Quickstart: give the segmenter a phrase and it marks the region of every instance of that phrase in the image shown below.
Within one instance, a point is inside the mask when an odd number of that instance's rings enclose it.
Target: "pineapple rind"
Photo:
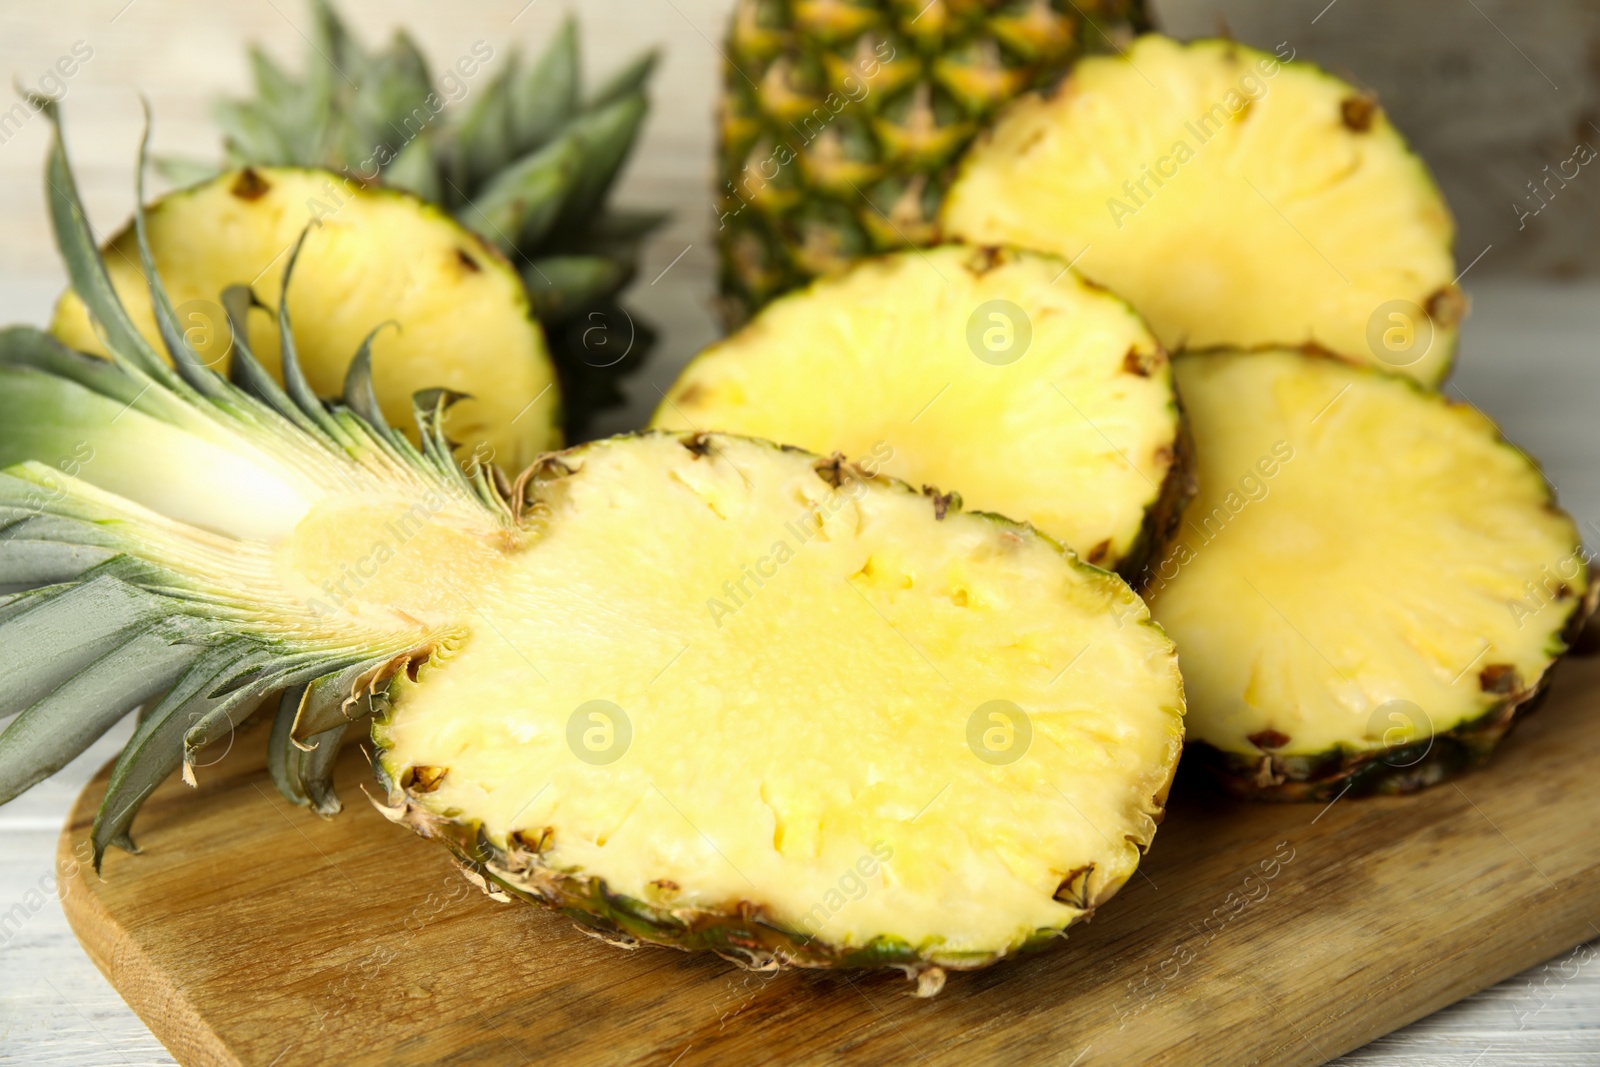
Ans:
[[[1276,757],[1228,752],[1201,741],[1188,744],[1189,757],[1232,795],[1245,799],[1292,802],[1328,802],[1340,796],[1405,795],[1440,783],[1486,761],[1512,728],[1542,705],[1562,656],[1573,646],[1600,602],[1600,575],[1591,567],[1588,594],[1574,604],[1562,630],[1555,636],[1549,653],[1552,662],[1532,684],[1506,698],[1479,717],[1422,740],[1385,749],[1337,748],[1317,755]]]
[[[1044,928],[994,953],[918,951],[903,939],[884,935],[860,946],[836,946],[814,936],[786,928],[767,917],[759,905],[743,901],[736,910],[661,907],[609,890],[603,879],[548,866],[530,849],[496,846],[476,823],[437,814],[393,782],[378,759],[373,765],[386,799],[373,803],[386,818],[450,849],[466,877],[491,897],[510,897],[560,911],[608,940],[630,947],[645,943],[688,951],[709,951],[751,970],[795,968],[899,969],[918,982],[921,996],[938,992],[947,970],[978,970],[1008,958],[1044,948],[1064,937],[1068,927],[1089,919],[1127,880],[1109,883],[1091,899],[1083,913],[1061,928]]]
[[[796,0],[740,0],[729,18],[718,121],[718,240],[723,317],[731,329],[774,297],[867,255],[935,242],[939,207],[955,174],[953,162],[1015,92],[1048,85],[1084,53],[1110,51],[1150,25],[1144,0],[1040,0],[1023,10],[940,1],[911,3],[882,0],[848,4],[814,4]]]

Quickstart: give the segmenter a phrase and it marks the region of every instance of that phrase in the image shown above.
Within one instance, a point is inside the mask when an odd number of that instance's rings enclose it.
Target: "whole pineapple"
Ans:
[[[648,111],[646,85],[658,56],[646,52],[594,89],[583,90],[576,25],[569,17],[544,53],[527,63],[513,48],[501,57],[491,43],[480,42],[434,80],[416,43],[402,29],[385,49],[369,51],[352,35],[327,0],[312,0],[313,26],[301,75],[289,74],[257,46],[250,49],[254,96],[220,102],[215,115],[225,134],[225,167],[295,166],[333,169],[355,182],[400,188],[439,204],[509,258],[523,278],[534,313],[544,325],[562,381],[570,433],[596,410],[619,402],[618,371],[637,368],[650,339],[646,329],[621,310],[616,297],[635,275],[640,240],[665,216],[610,209],[606,200],[634,145]],[[162,166],[168,176],[185,183],[211,176],[218,167],[170,159]],[[633,338],[632,359],[618,367],[618,338]]]
[[[1143,0],[740,0],[732,15],[719,123],[718,236],[725,318],[737,325],[768,300],[866,254],[933,242],[936,216],[950,181],[952,162],[1008,99],[1056,79],[1084,52],[1107,51],[1148,24]]]

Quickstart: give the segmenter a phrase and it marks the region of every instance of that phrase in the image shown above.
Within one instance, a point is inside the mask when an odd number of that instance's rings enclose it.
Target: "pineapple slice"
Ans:
[[[1169,360],[1142,321],[1119,299],[1079,278],[1053,256],[947,246],[868,261],[770,305],[748,327],[697,356],[663,399],[652,425],[672,429],[704,428],[750,434],[819,451],[879,457],[886,471],[913,484],[959,489],[966,505],[1027,521],[1097,565],[1135,576],[1172,531],[1193,488],[1182,420],[1173,392]]]
[[[238,170],[162,198],[147,208],[148,235],[154,258],[177,312],[178,323],[203,364],[227,373],[233,336],[220,296],[231,285],[249,286],[274,310],[280,302],[287,258],[299,235],[312,225],[299,259],[290,305],[301,366],[312,389],[322,396],[338,395],[352,356],[368,333],[386,321],[399,327],[380,331],[372,343],[372,376],[382,410],[394,425],[411,426],[412,393],[437,386],[468,396],[450,409],[444,430],[464,451],[516,471],[561,442],[560,395],[544,339],[516,274],[499,253],[437,209],[401,192],[360,187],[331,172],[288,168]],[[147,283],[140,269],[136,235],[131,225],[109,243],[104,254],[112,283],[146,340],[160,344]],[[51,330],[59,339],[83,352],[107,354],[79,294],[70,290],[58,302]],[[264,366],[282,381],[277,326],[274,311],[256,308],[248,316],[248,342]]]
[[[1201,490],[1167,559],[1152,569],[1146,589],[1155,616],[1179,645],[1191,700],[1190,741],[1236,792],[1275,799],[1330,799],[1342,793],[1404,792],[1432,784],[1486,755],[1547,683],[1551,669],[1593,607],[1595,590],[1579,535],[1531,459],[1504,440],[1481,412],[1423,390],[1404,378],[1294,351],[1191,354],[1176,359],[1177,380],[1196,436]]]
[[[1041,249],[1071,259],[1083,274],[1129,299],[1168,347],[1314,345],[1436,385],[1447,373],[1466,304],[1453,279],[1453,220],[1430,176],[1371,96],[1309,64],[1293,63],[1230,41],[1177,42],[1155,35],[1141,37],[1124,57],[1088,58],[1052,94],[1023,97],[969,151],[945,204],[942,225],[947,238]]]
[[[159,781],[261,710],[274,713],[270,771],[289,799],[332,813],[331,758],[350,723],[377,706],[377,767],[390,817],[454,848],[479,886],[559,907],[609,935],[719,952],[754,966],[896,966],[933,993],[949,968],[974,968],[1050,940],[1097,908],[1132,875],[1157,826],[1182,742],[1183,695],[1173,647],[1129,586],[1026,527],[930,498],[872,469],[742,437],[651,432],[548,455],[512,485],[456,466],[440,432],[442,394],[421,411],[420,450],[384,423],[361,352],[338,404],[312,396],[286,343],[282,390],[241,346],[234,385],[196,362],[175,330],[168,360],[145,342],[104,278],[58,140],[49,171],[58,236],[73,280],[104,329],[113,361],[85,357],[26,327],[0,333],[0,587],[21,590],[0,600],[0,716],[16,715],[0,736],[0,802],[56,770],[135,705],[148,705],[113,771],[92,835],[97,854],[128,839],[133,812]],[[142,256],[158,306],[165,297],[154,263]]]

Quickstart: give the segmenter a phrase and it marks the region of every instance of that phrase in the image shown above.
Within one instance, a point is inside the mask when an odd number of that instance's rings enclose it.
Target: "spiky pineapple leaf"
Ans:
[[[67,161],[56,108],[45,105],[56,132],[46,171],[50,212],[70,278],[109,350],[110,361],[83,356],[27,326],[0,331],[0,528],[0,636],[9,652],[0,669],[0,719],[12,718],[0,736],[0,803],[58,769],[135,706],[147,706],[115,767],[92,834],[96,863],[111,844],[132,848],[130,821],[154,787],[180,765],[191,782],[198,752],[225,739],[268,700],[288,688],[318,694],[317,700],[359,717],[371,705],[346,702],[333,686],[375,685],[433,639],[414,628],[379,628],[334,617],[282,584],[269,547],[321,500],[340,493],[434,494],[497,525],[512,513],[496,482],[457,467],[441,429],[442,413],[456,395],[436,390],[418,394],[420,450],[374,415],[369,335],[354,359],[344,403],[322,401],[307,387],[293,348],[287,302],[277,308],[286,386],[280,387],[261,369],[237,328],[255,298],[239,286],[222,295],[237,332],[231,381],[200,362],[180,329],[146,241],[142,206],[134,221],[164,353],[142,340],[108,281]],[[330,776],[337,736],[323,747],[296,742],[290,719],[275,759],[294,769],[279,781],[289,798],[327,814],[337,809]],[[58,470],[38,460],[66,455]]]

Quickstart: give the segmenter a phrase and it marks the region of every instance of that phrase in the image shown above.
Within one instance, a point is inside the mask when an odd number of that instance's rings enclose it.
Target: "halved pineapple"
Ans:
[[[652,425],[672,429],[714,429],[749,434],[821,451],[879,457],[886,471],[909,482],[958,491],[966,505],[1027,521],[1098,565],[1134,576],[1170,533],[1193,490],[1183,427],[1166,354],[1139,317],[1120,299],[1085,282],[1054,257],[1012,251],[946,246],[872,259],[775,302],[738,333],[699,354],[663,399]]]
[[[549,456],[512,485],[463,471],[445,450],[436,405],[423,411],[420,450],[384,424],[358,356],[341,404],[321,401],[302,386],[286,347],[287,387],[279,390],[243,350],[237,386],[191,360],[179,334],[163,361],[97,276],[95,250],[58,143],[50,164],[54,217],[73,281],[105,328],[114,362],[85,357],[25,327],[0,333],[0,587],[23,590],[0,598],[0,716],[17,716],[0,735],[0,800],[65,764],[133,706],[147,705],[112,775],[92,834],[97,853],[128,840],[133,813],[158,782],[276,699],[270,767],[286,797],[332,812],[329,754],[353,721],[380,705],[378,768],[391,817],[456,848],[477,884],[557,906],[614,935],[719,952],[756,966],[900,966],[932,993],[948,968],[974,968],[1056,937],[1119,889],[1153,836],[1181,745],[1183,698],[1174,649],[1130,587],[1030,529],[930,498],[869,468],[745,438],[665,432],[608,440]]]
[[[1301,352],[1185,354],[1174,365],[1195,436],[1201,489],[1168,558],[1153,568],[1146,590],[1155,616],[1178,643],[1191,704],[1189,736],[1206,762],[1240,793],[1277,799],[1329,799],[1342,793],[1401,792],[1426,786],[1485,756],[1545,685],[1552,666],[1593,607],[1594,592],[1581,539],[1532,460],[1502,439],[1485,415],[1392,375]]]
[[[748,439],[689,433],[606,440],[561,455],[533,485],[526,540],[463,590],[480,607],[410,680],[394,679],[391,710],[375,732],[396,818],[450,842],[499,888],[590,914],[597,925],[650,941],[733,952],[754,963],[975,967],[1047,939],[1091,911],[1130,876],[1153,832],[1181,740],[1181,688],[1171,647],[1121,580],[1080,564],[1026,527],[946,507],[868,469]]]
[[[946,238],[1035,248],[1071,258],[1082,273],[1129,299],[1169,348],[1314,344],[1436,385],[1448,370],[1466,301],[1453,280],[1453,221],[1424,164],[1407,146],[1372,96],[1306,63],[1292,63],[1230,41],[1177,42],[1153,35],[1141,37],[1124,56],[1085,59],[1051,95],[1021,98],[968,153],[943,209],[942,226]]]
[[[298,260],[289,305],[301,367],[317,395],[338,396],[353,354],[371,330],[387,322],[399,327],[380,331],[372,343],[372,378],[383,413],[395,426],[412,427],[412,393],[436,386],[469,395],[446,414],[446,434],[468,453],[486,444],[497,462],[513,472],[561,442],[560,395],[544,338],[516,273],[498,252],[439,209],[405,193],[357,185],[329,171],[289,168],[246,168],[171,194],[146,208],[150,245],[185,335],[205,365],[228,372],[232,335],[220,296],[230,285],[250,286],[269,308],[254,308],[248,315],[248,341],[265,368],[282,381],[276,315],[289,254],[301,232],[314,222]],[[112,282],[146,340],[161,345],[131,225],[103,251]],[[78,294],[69,290],[59,301],[51,332],[80,351],[107,354]]]

